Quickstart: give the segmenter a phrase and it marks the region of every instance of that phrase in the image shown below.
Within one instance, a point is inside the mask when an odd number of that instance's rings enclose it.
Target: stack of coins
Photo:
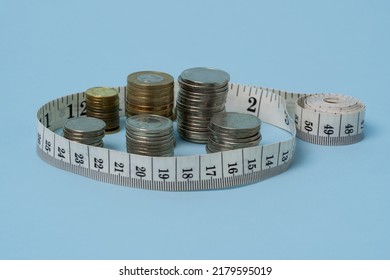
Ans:
[[[225,110],[225,105],[228,89],[228,83],[230,78],[229,74],[224,71],[211,68],[200,67],[184,70],[178,78],[179,86],[180,87],[176,104],[177,112],[177,125],[180,136],[184,139],[197,143],[207,143],[209,134],[208,127],[210,121],[213,115],[217,113]]]
[[[206,147],[206,151],[209,153],[249,147],[258,145],[261,140],[260,130],[261,124],[260,119],[252,115],[242,113],[228,112],[217,113],[212,119],[209,126],[210,134]]]
[[[86,110],[87,116],[97,118],[103,120],[106,124],[106,133],[112,133],[116,132],[120,130],[119,119],[119,100],[118,93],[115,89],[107,87],[96,87],[86,90]]]
[[[163,116],[171,119],[173,118],[174,92],[174,81],[172,76],[163,72],[149,71],[142,71],[130,74],[127,78],[126,99],[126,116],[131,116],[141,114],[151,114]]]
[[[173,131],[173,122],[168,118],[162,116],[147,114],[128,117],[126,121],[126,134],[127,152],[137,154],[151,156],[173,156],[174,152],[175,141]]]
[[[90,117],[80,117],[78,118],[74,118],[70,119],[64,124],[63,131],[63,136],[68,139],[74,141],[84,144],[100,147],[103,147],[104,144],[102,140],[105,134],[105,130],[106,126],[105,122],[99,119]]]

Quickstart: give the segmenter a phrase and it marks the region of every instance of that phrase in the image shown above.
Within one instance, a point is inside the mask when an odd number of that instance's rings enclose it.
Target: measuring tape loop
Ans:
[[[321,109],[316,108],[317,100],[307,100],[311,95],[294,94],[265,88],[235,84],[230,84],[226,105],[226,111],[239,112],[253,114],[265,122],[288,132],[287,139],[276,143],[215,153],[186,156],[166,157],[148,157],[115,150],[86,145],[66,139],[54,131],[63,127],[68,119],[86,115],[86,98],[85,91],[61,97],[45,104],[37,111],[37,153],[46,162],[58,168],[97,180],[109,183],[139,188],[168,191],[186,191],[230,188],[235,186],[249,184],[278,174],[288,169],[293,159],[295,150],[295,137],[297,132],[301,138],[313,143],[326,144],[349,144],[360,140],[363,134],[364,114],[364,107],[354,106],[355,99],[344,100],[342,96],[327,96],[319,97],[329,108],[321,104]],[[121,118],[125,116],[125,105],[126,87],[116,87],[119,97],[119,110]],[[306,128],[307,122],[312,123],[310,132]],[[290,117],[289,113],[295,115],[295,123]],[[334,109],[331,104],[336,104],[340,109]],[[344,109],[343,103],[347,105],[348,109]],[[330,130],[325,133],[324,128]]]
[[[343,145],[356,143],[363,138],[365,105],[355,98],[347,96],[331,94],[319,94],[301,97],[297,101],[296,106],[295,121],[297,129],[297,136],[302,139],[309,142],[322,145]]]

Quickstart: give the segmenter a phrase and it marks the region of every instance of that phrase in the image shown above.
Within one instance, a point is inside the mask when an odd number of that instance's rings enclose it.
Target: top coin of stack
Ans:
[[[119,119],[119,101],[118,92],[114,88],[104,87],[95,87],[87,90],[86,93],[86,112],[88,117],[92,117],[97,118],[103,120],[106,124],[106,132],[111,134],[120,130]]]
[[[225,105],[228,89],[228,83],[230,79],[229,74],[224,71],[212,68],[198,67],[184,70],[178,78],[179,86],[180,86],[177,101],[177,119],[178,131],[181,137],[187,140],[198,143],[207,143],[209,132],[208,127],[212,116],[225,110]]]
[[[261,126],[261,122],[260,119],[252,115],[243,113],[227,112],[223,112],[215,115],[212,117],[209,127],[210,133],[206,148],[209,153],[249,147],[257,146],[261,140],[261,136],[259,131]]]
[[[153,114],[167,117],[171,119],[173,118],[172,109],[173,111],[174,93],[174,81],[172,76],[166,73],[154,71],[142,71],[130,74],[127,78],[126,99],[126,116],[131,116],[141,114]]]
[[[66,121],[63,128],[63,133],[64,137],[70,140],[78,142],[83,144],[95,146],[99,147],[103,147],[103,141],[102,139],[105,135],[105,130],[106,126],[105,122],[99,119],[90,117],[80,117],[76,118],[73,118]]]

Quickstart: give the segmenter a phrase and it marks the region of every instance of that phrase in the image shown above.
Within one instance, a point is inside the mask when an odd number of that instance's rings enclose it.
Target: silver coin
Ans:
[[[146,114],[144,115],[137,115],[127,118],[126,123],[126,144],[128,152],[142,155],[155,156],[172,156],[176,141],[174,138],[173,128],[173,124],[171,120],[165,117],[157,115]]]
[[[173,136],[173,131],[163,132],[162,133],[144,134],[138,132],[130,131],[126,131],[126,136],[136,138],[149,138],[151,142],[152,141],[157,141],[157,139],[163,139],[168,138]]]
[[[80,117],[78,118],[69,119],[69,120],[65,122],[63,129],[63,136],[68,139],[72,141],[78,142],[83,144],[101,147],[103,147],[103,143],[102,139],[105,135],[106,123],[102,120],[96,118],[90,117]]]
[[[215,141],[219,143],[238,143],[236,144],[245,143],[258,141],[261,139],[261,135],[258,133],[255,134],[255,135],[248,137],[242,138],[234,137],[236,138],[222,136],[219,134],[214,133],[210,133],[210,138]]]
[[[127,118],[126,123],[126,125],[130,127],[132,130],[141,131],[153,132],[164,131],[171,128],[173,124],[171,120],[165,117],[156,115],[144,114],[142,115],[137,115]]]
[[[211,120],[212,128],[223,131],[227,131],[231,130],[238,131],[252,130],[252,129],[256,130],[260,129],[261,123],[260,119],[252,115],[242,113],[230,112],[222,112],[213,116]]]
[[[259,131],[260,130],[261,122],[257,117],[248,114],[231,112],[223,112],[214,115],[210,121],[209,130],[209,136],[206,148],[206,152],[217,152],[256,146],[260,143],[262,137]]]
[[[81,117],[77,118],[73,118],[66,121],[64,127],[66,130],[74,132],[87,133],[93,133],[95,132],[104,130],[106,126],[105,122],[99,119],[90,117]]]
[[[210,87],[219,87],[224,86],[228,83],[230,79],[230,75],[224,71],[217,69],[213,68],[201,67],[197,67],[195,68],[191,68],[183,71],[180,76],[181,80],[187,83],[197,85],[206,85]]]
[[[177,118],[177,126],[180,136],[184,139],[197,143],[206,143],[209,135],[208,127],[211,119],[214,115],[225,110],[225,105],[228,89],[228,83],[230,78],[229,74],[224,71],[218,69],[201,67],[184,70],[178,78],[179,87],[178,96],[176,100]]]

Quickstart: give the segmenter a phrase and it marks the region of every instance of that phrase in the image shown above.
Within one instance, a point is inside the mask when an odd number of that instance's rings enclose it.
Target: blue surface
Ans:
[[[388,105],[390,101],[388,90],[390,55],[390,1],[112,1],[4,1],[0,3],[1,134],[0,179],[0,259],[390,259],[390,196],[388,162],[390,154]],[[39,159],[35,151],[35,115],[38,108],[49,100],[98,85],[125,85],[127,74],[141,70],[161,70],[177,77],[183,69],[196,66],[210,66],[223,69],[230,73],[233,82],[301,92],[335,92],[355,96],[366,103],[366,138],[360,143],[342,147],[323,147],[298,141],[295,161],[287,172],[256,184],[224,191],[189,192],[185,193],[149,191],[117,186],[95,181],[51,167]]]

